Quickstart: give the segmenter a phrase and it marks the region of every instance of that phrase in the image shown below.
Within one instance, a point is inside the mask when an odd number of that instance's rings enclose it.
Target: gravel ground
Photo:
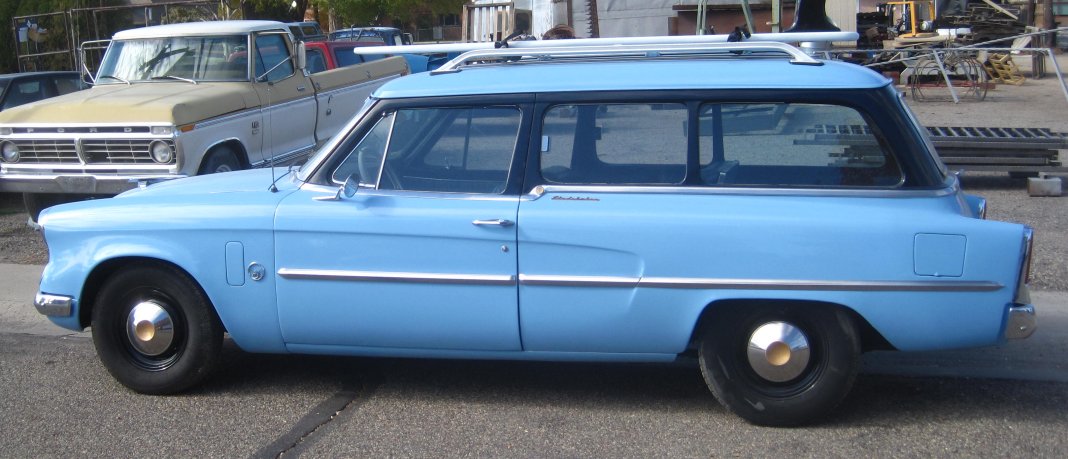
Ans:
[[[1035,253],[1032,269],[1032,285],[1037,288],[1068,291],[1068,197],[1029,197],[1026,191],[1026,180],[1009,178],[1006,173],[967,173],[961,179],[966,192],[983,196],[988,200],[989,218],[1031,225],[1036,230]],[[925,125],[1007,127],[1047,127],[1060,132],[1068,131],[1068,102],[1057,81],[1054,73],[1050,67],[1044,79],[1028,79],[1021,86],[999,85],[989,92],[985,101],[964,101],[955,105],[946,93],[943,101],[907,101]],[[47,261],[47,250],[39,233],[28,227],[20,196],[0,192],[0,263],[43,264]],[[1030,71],[1030,59],[1016,58],[1017,63],[1026,76]],[[1062,69],[1068,72],[1068,55],[1059,55],[1058,60]],[[1061,178],[1068,182],[1068,173]]]

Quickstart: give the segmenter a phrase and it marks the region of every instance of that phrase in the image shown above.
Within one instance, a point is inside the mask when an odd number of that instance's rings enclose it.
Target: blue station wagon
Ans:
[[[712,393],[729,411],[760,425],[795,425],[816,421],[843,400],[857,376],[860,354],[869,350],[928,350],[992,345],[1029,336],[1036,326],[1027,286],[1032,234],[1024,225],[985,220],[985,200],[964,193],[889,80],[858,65],[815,59],[791,46],[774,41],[674,46],[662,45],[474,51],[435,71],[398,78],[378,89],[348,126],[299,169],[262,169],[204,176],[144,186],[109,199],[66,204],[44,211],[40,220],[51,255],[34,304],[57,325],[78,331],[91,326],[98,355],[115,379],[135,391],[157,395],[182,391],[204,380],[218,364],[224,334],[248,352],[435,358],[658,362],[695,358]]]

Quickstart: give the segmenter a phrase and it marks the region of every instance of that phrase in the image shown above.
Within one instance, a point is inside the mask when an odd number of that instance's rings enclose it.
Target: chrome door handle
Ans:
[[[495,226],[508,227],[514,225],[514,221],[503,219],[493,219],[491,220],[474,220],[472,223],[479,226]]]

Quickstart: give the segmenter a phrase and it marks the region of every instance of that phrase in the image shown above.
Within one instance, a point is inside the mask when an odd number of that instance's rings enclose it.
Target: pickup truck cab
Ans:
[[[411,34],[401,32],[399,29],[390,27],[355,27],[351,28],[337,30],[329,34],[329,40],[342,40],[368,42],[375,43],[386,46],[412,45],[413,42]]]
[[[308,73],[314,74],[341,67],[359,64],[374,60],[386,58],[389,54],[358,54],[353,51],[357,48],[382,47],[378,43],[363,41],[312,41],[305,42],[307,66]],[[429,57],[416,54],[402,54],[408,64],[411,73],[418,73],[428,70]]]
[[[0,165],[0,191],[25,193],[28,210],[33,218],[44,206],[76,196],[113,195],[147,182],[255,167],[300,159],[335,134],[352,116],[370,92],[387,80],[409,72],[404,59],[397,57],[312,75],[305,72],[303,47],[292,41],[289,29],[282,23],[270,21],[222,21],[164,25],[117,32],[104,55],[93,88],[0,113],[0,146],[4,151]]]

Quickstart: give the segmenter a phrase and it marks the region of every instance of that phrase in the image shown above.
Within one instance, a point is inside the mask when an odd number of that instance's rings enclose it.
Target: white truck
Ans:
[[[305,70],[304,44],[294,41],[286,25],[271,21],[217,21],[166,25],[121,31],[114,36],[105,53],[91,89],[0,112],[0,192],[21,192],[32,220],[45,207],[65,201],[118,194],[141,183],[290,162],[305,156],[331,137],[352,118],[370,92],[388,80],[410,72],[404,58],[395,57],[310,75]]]

